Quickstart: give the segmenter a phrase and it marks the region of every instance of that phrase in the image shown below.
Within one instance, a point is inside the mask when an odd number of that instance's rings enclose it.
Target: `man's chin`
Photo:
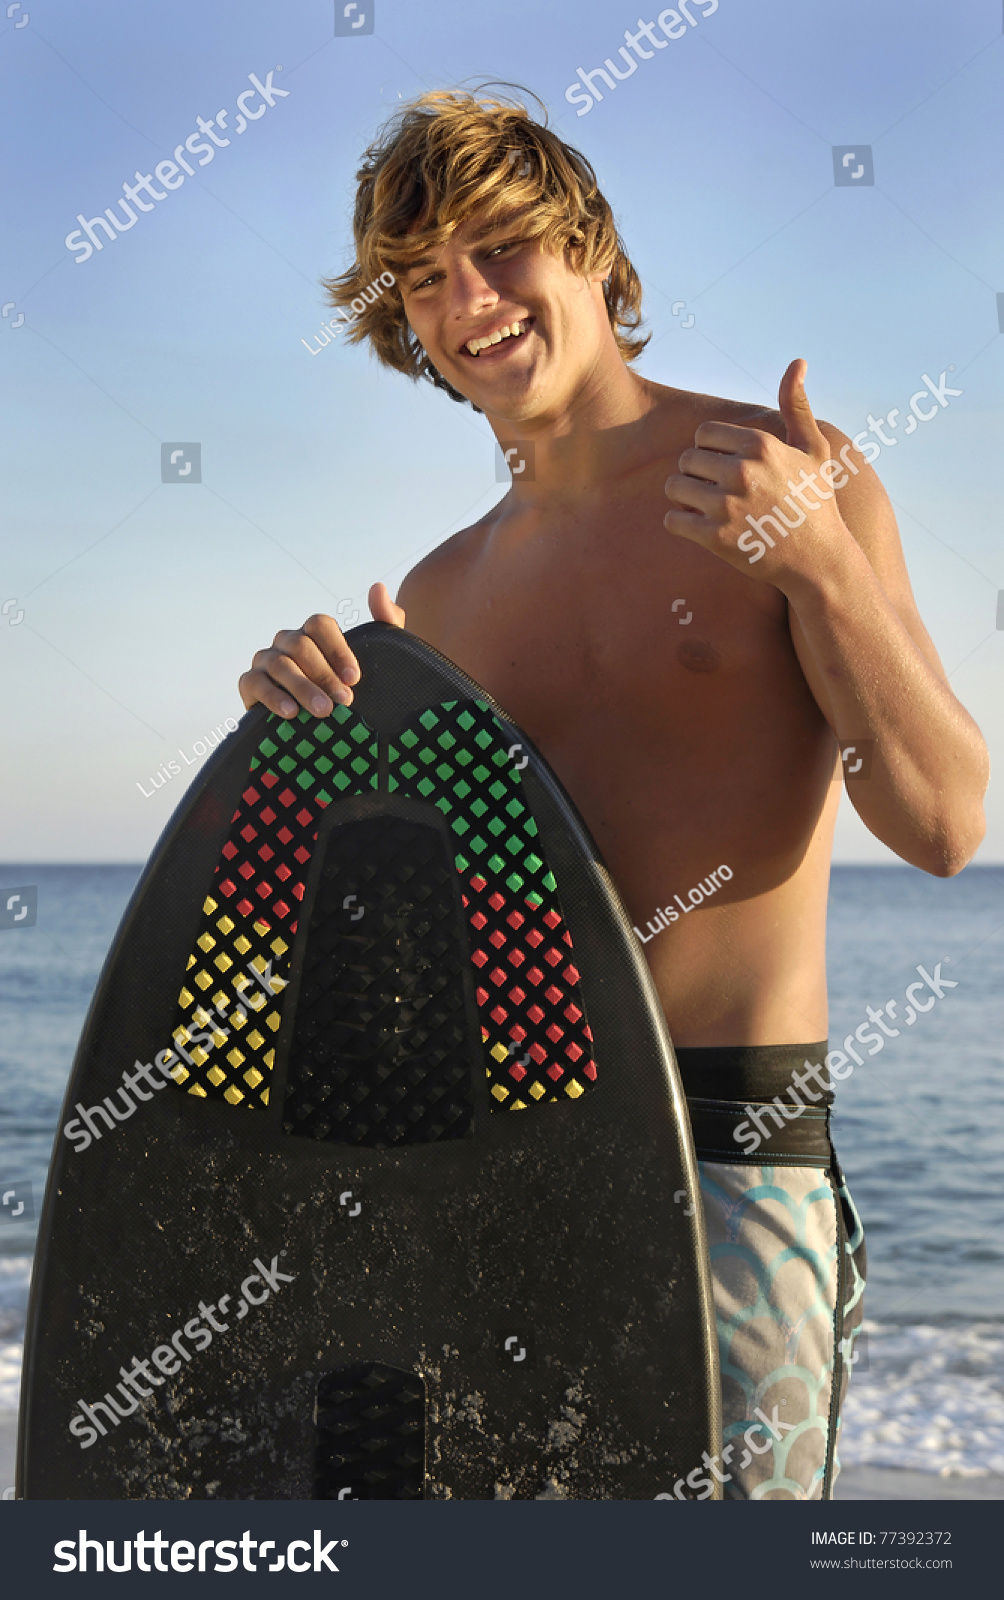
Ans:
[[[449,379],[452,386],[482,412],[503,421],[514,423],[529,419],[541,410],[540,384],[531,370],[520,373],[506,373],[504,381],[480,383],[472,383],[469,373],[450,374]]]
[[[506,360],[495,357],[494,352],[486,359],[479,355],[454,357],[437,368],[454,388],[480,407],[505,405],[530,391],[539,381],[542,351],[529,349],[524,352],[514,352]]]

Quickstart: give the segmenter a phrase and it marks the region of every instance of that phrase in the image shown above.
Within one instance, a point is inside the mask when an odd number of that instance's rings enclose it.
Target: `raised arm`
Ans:
[[[714,422],[703,424],[665,489],[672,506],[664,521],[669,532],[691,539],[752,578],[774,584],[788,599],[792,637],[805,677],[821,710],[841,745],[872,741],[870,777],[848,786],[849,797],[868,828],[901,858],[937,876],[954,875],[971,859],[986,830],[982,803],[989,772],[987,750],[976,725],[950,689],[941,663],[916,609],[891,506],[878,479],[844,435],[815,421],[804,392],[804,362],[793,362],[782,380],[778,401],[788,441],[764,430]]]

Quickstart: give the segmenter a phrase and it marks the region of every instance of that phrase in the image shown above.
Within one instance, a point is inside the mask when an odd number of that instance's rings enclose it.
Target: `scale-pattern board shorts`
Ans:
[[[866,1261],[863,1230],[828,1136],[832,1093],[823,1066],[826,1043],[800,1046],[681,1050],[677,1053],[691,1111],[712,1269],[722,1381],[723,1455],[718,1467],[725,1499],[830,1499],[838,1469],[837,1450],[841,1411],[862,1319]]]

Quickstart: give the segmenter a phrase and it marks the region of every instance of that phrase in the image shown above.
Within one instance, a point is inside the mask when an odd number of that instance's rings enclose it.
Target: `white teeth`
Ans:
[[[481,349],[497,344],[506,338],[519,336],[521,332],[521,324],[514,321],[511,325],[505,326],[490,336],[471,339],[466,343],[466,347],[471,355],[477,355]]]

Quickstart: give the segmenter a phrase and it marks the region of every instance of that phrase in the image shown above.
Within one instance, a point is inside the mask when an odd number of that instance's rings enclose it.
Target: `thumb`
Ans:
[[[827,452],[828,446],[815,420],[803,386],[808,363],[801,357],[789,364],[780,382],[778,397],[779,408],[786,427],[786,441],[789,446],[811,455]]]
[[[389,591],[384,583],[378,582],[371,586],[368,596],[368,603],[373,619],[399,627],[404,628],[406,612],[391,599]]]

